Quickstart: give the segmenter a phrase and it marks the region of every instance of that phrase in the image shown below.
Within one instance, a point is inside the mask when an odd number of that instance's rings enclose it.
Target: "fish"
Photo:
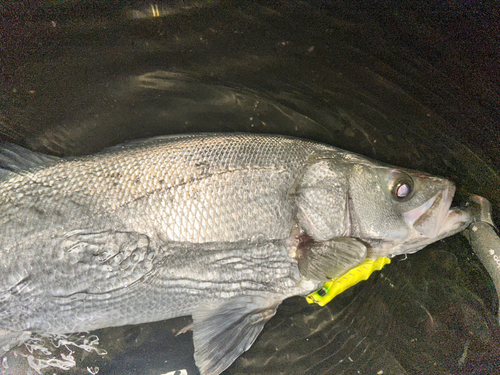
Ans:
[[[368,258],[387,257],[413,253],[436,241],[459,232],[470,224],[471,216],[466,210],[451,206],[456,186],[447,179],[377,162],[363,156],[314,141],[277,135],[203,133],[160,137],[131,141],[90,155],[62,158],[40,154],[6,142],[0,148],[0,353],[20,344],[33,333],[63,334],[191,316],[195,361],[201,375],[219,375],[251,346],[283,300],[292,296],[304,296]]]

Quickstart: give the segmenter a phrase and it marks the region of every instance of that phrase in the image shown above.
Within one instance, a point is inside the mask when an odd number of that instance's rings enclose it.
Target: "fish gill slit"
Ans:
[[[299,261],[305,258],[307,253],[309,251],[314,240],[312,237],[305,232],[301,232],[296,238],[298,241],[297,246],[296,244],[296,249],[294,258],[298,261]]]
[[[345,202],[345,208],[344,227],[342,236],[345,237],[350,237],[351,235],[351,217],[352,219],[351,206],[350,202],[351,198],[349,188],[349,183],[347,183],[347,188]]]

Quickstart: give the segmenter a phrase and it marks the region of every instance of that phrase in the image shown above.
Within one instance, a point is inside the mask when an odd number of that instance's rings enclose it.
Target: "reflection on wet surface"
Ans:
[[[412,28],[421,13],[412,7],[389,11],[379,4],[369,15],[353,6],[318,2],[313,5],[260,4],[230,7],[226,2],[168,3],[157,2],[117,7],[79,8],[74,12],[70,2],[60,12],[50,8],[26,13],[12,28],[19,36],[8,39],[9,55],[2,72],[7,76],[0,102],[0,136],[39,151],[64,156],[91,153],[129,139],[187,132],[249,132],[286,134],[321,141],[389,163],[449,177],[459,184],[459,194],[475,193],[489,198],[497,215],[500,210],[500,183],[495,130],[488,127],[497,123],[494,112],[498,92],[492,91],[484,74],[475,80],[464,80],[470,57],[466,52],[453,53],[453,37],[447,38],[442,25]],[[406,258],[399,257],[371,279],[342,294],[325,307],[309,306],[301,297],[285,301],[251,349],[234,363],[226,374],[354,374],[449,374],[487,374],[500,364],[500,333],[495,317],[498,302],[491,280],[463,237],[454,236]],[[190,319],[182,318],[145,325],[105,329],[97,332],[105,357],[74,348],[77,367],[67,371],[54,370],[49,373],[86,374],[99,370],[98,374],[167,374],[195,374],[191,333],[174,336]],[[7,373],[26,373],[25,362],[10,358]],[[434,37],[425,46],[419,36],[425,34]],[[464,14],[462,9],[454,9],[457,19]],[[449,70],[451,62],[462,69]],[[394,29],[407,27],[398,35]]]

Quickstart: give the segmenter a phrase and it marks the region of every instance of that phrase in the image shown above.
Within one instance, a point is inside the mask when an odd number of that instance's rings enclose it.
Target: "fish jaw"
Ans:
[[[405,219],[408,225],[421,237],[428,238],[430,243],[455,234],[463,230],[472,222],[473,218],[470,210],[463,210],[457,207],[451,207],[452,202],[455,191],[455,187],[452,182],[447,181],[448,186],[419,207],[404,214]]]
[[[449,209],[436,237],[436,240],[442,239],[460,232],[466,229],[473,221],[473,217],[470,212],[457,207]]]
[[[444,224],[447,228],[450,224],[445,222],[451,219],[449,217],[451,204],[455,190],[455,186],[451,182],[447,182],[447,186],[441,191],[418,207],[408,212],[404,213],[404,219],[409,227],[415,231],[420,235],[432,239],[437,238]]]
[[[396,243],[390,241],[379,243],[374,247],[369,250],[369,255],[373,257],[384,256],[392,257],[397,255],[414,253],[439,240],[453,235],[465,229],[472,222],[473,218],[469,210],[464,210],[457,207],[451,207],[455,188],[452,182],[446,181],[446,186],[436,194],[421,205],[403,214],[403,218],[409,229],[409,234],[403,241]]]

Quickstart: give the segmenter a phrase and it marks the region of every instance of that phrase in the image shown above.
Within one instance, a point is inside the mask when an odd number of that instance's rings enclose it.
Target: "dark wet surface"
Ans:
[[[321,141],[389,163],[450,177],[458,184],[458,196],[473,192],[491,200],[497,221],[500,210],[499,146],[500,124],[498,36],[496,32],[498,8],[460,3],[368,2],[363,10],[347,2],[292,3],[288,2],[156,2],[158,9],[145,2],[69,2],[35,8],[15,6],[7,10],[2,77],[0,104],[0,137],[39,151],[64,156],[91,153],[132,138],[200,131],[242,131],[286,134]],[[226,373],[234,374],[492,374],[500,364],[500,332],[495,314],[498,304],[491,280],[464,238],[456,235],[405,259],[400,257],[373,277],[342,294],[325,307],[311,306],[299,297],[285,301],[254,344]],[[100,346],[109,352],[103,357],[77,349],[75,356],[79,368],[60,373],[89,374],[98,365],[100,374],[162,374],[181,369],[195,375],[191,334],[175,335],[189,320],[184,318],[144,325],[99,330]],[[11,366],[10,373],[25,373]]]

